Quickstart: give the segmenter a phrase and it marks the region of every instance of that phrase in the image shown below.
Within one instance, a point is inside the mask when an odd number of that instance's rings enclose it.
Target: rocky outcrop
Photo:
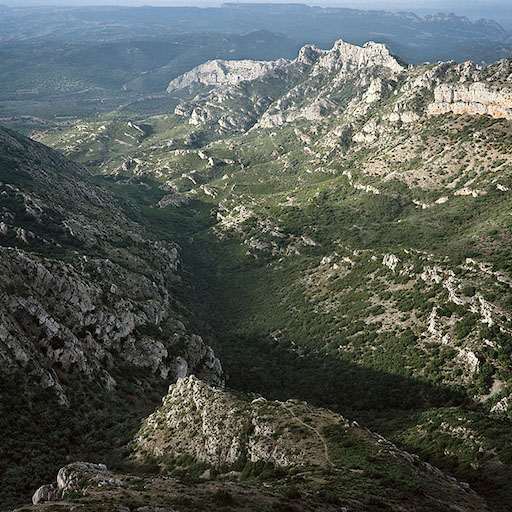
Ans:
[[[167,194],[160,199],[158,203],[158,208],[164,208],[170,206],[174,207],[178,207],[189,204],[190,200],[188,196],[185,195],[178,192],[174,192],[170,194]]]
[[[298,465],[314,463],[323,465],[328,464],[323,453],[323,445],[318,436],[311,436],[306,427],[293,419],[296,412],[289,412],[291,407],[300,409],[299,405],[290,403],[268,402],[262,398],[251,401],[206,384],[192,376],[178,381],[169,387],[169,392],[163,399],[162,406],[146,420],[135,440],[137,453],[160,457],[186,453],[200,461],[218,465],[231,464],[240,459],[248,460],[252,462],[263,461],[282,466]],[[308,439],[308,443],[297,440],[293,426],[299,428]],[[326,412],[330,420],[335,424],[345,420],[339,416]]]
[[[336,73],[336,80],[341,80],[351,74],[358,70],[370,68],[384,68],[390,73],[395,75],[401,73],[406,69],[406,65],[397,57],[393,55],[387,46],[381,43],[369,42],[365,43],[362,47],[348,43],[342,40],[337,40],[332,49],[320,52],[311,72],[312,76]],[[303,59],[304,57],[299,56],[299,60]]]
[[[285,59],[279,59],[275,61],[265,61],[243,60],[233,61],[217,59],[209,61],[194,68],[188,72],[178,77],[170,82],[167,88],[168,93],[183,89],[194,84],[198,84],[206,86],[234,85],[244,80],[253,80],[276,68],[284,66],[289,62]]]
[[[59,499],[64,499],[73,495],[85,495],[91,488],[98,487],[111,487],[118,488],[124,486],[123,480],[114,477],[104,464],[94,464],[86,462],[75,462],[60,469],[57,475],[57,479],[56,483],[44,485],[37,489],[33,496],[32,501],[34,505],[50,501],[55,501]]]
[[[338,40],[330,50],[322,50],[312,45],[304,45],[295,61],[278,61],[267,63],[270,67],[263,72],[258,71],[253,78],[247,79],[242,83],[237,75],[231,82],[224,78],[218,80],[218,86],[208,94],[198,96],[191,102],[181,104],[175,109],[175,113],[188,118],[189,124],[198,127],[207,125],[223,133],[234,131],[247,131],[253,128],[270,128],[299,120],[318,121],[361,104],[363,111],[380,98],[407,68],[384,44],[369,42],[362,47]],[[200,80],[201,74],[198,70],[193,76],[187,74],[177,80],[179,84]],[[229,107],[232,102],[244,105],[236,111]],[[214,77],[208,82],[213,85],[218,79],[212,71]],[[246,61],[240,61],[241,70],[246,68]]]
[[[173,380],[193,372],[216,384],[222,384],[222,368],[212,351],[199,336],[189,334],[173,312],[171,305],[172,300],[165,288],[143,276],[134,274],[98,259],[78,259],[74,265],[51,261],[16,250],[0,248],[1,287],[4,292],[0,297],[0,356],[3,362],[3,371],[8,373],[22,371],[40,386],[56,390],[62,401],[66,401],[64,389],[70,374],[89,378],[98,377],[107,389],[113,390],[117,383],[112,373],[119,364],[128,364],[141,368],[146,368],[163,379]],[[132,294],[131,289],[137,289],[137,294]]]
[[[488,84],[479,82],[468,84],[441,84],[434,89],[434,102],[428,105],[427,112],[430,115],[437,115],[451,113],[459,115],[463,114],[476,115],[487,115],[496,118],[512,119],[512,89],[507,88],[499,89]]]
[[[32,503],[35,505],[46,502],[55,500],[58,496],[58,492],[57,488],[55,484],[45,484],[38,488],[33,495],[32,499]]]
[[[3,199],[0,209],[0,359],[4,375],[23,375],[31,385],[54,390],[62,403],[67,403],[66,388],[75,379],[97,379],[107,391],[114,391],[118,382],[119,368],[124,365],[146,370],[161,379],[172,383],[177,377],[194,373],[217,385],[224,383],[222,368],[212,351],[199,336],[187,330],[170,291],[170,284],[177,279],[179,260],[177,245],[155,239],[145,227],[131,220],[117,200],[96,184],[87,169],[71,162],[52,150],[11,132],[0,130],[0,193]],[[173,195],[173,202],[163,201],[162,205],[186,202]]]
[[[232,464],[241,462],[254,463],[266,462],[276,466],[299,469],[305,476],[311,468],[322,467],[324,475],[337,475],[338,468],[346,464],[345,458],[336,451],[348,446],[368,453],[375,452],[375,463],[397,464],[407,473],[421,476],[422,482],[428,482],[429,499],[441,499],[437,492],[447,492],[464,502],[464,510],[488,510],[480,498],[470,490],[469,486],[443,474],[440,470],[424,462],[417,456],[402,450],[384,438],[328,410],[313,407],[297,400],[289,400],[285,402],[269,401],[260,396],[255,398],[212,387],[190,376],[171,386],[159,409],[148,418],[136,436],[134,447],[139,458],[150,456],[165,464],[183,455],[188,455],[201,462],[229,469]],[[335,439],[343,439],[341,447]]]

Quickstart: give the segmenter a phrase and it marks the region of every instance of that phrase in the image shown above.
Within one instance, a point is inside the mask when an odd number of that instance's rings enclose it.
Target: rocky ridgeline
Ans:
[[[460,65],[453,62],[423,65],[416,67],[406,65],[383,44],[369,42],[361,47],[340,40],[329,50],[323,50],[311,45],[304,46],[295,60],[288,62],[269,62],[266,70],[262,62],[242,61],[229,61],[229,66],[220,79],[214,69],[222,64],[207,63],[174,80],[171,89],[203,80],[216,87],[210,93],[199,95],[191,101],[183,103],[176,108],[175,113],[188,119],[190,124],[199,128],[208,127],[223,133],[233,131],[247,131],[254,128],[269,128],[299,121],[322,121],[334,116],[345,115],[352,122],[365,116],[370,105],[393,94],[397,106],[391,118],[407,123],[415,121],[420,116],[447,114],[488,115],[492,117],[510,119],[512,115],[512,94],[509,79],[511,72],[507,59],[483,69],[469,61]],[[231,69],[238,70],[239,66],[244,72],[229,73]],[[244,105],[235,109],[231,108],[233,104]]]
[[[183,89],[192,85],[200,84],[206,86],[233,85],[245,80],[253,80],[278,67],[284,66],[289,62],[285,59],[279,59],[275,61],[262,61],[246,60],[232,61],[216,59],[200,65],[171,81],[166,89],[168,93]]]
[[[372,476],[364,469],[348,470],[359,456],[371,461],[375,471],[398,471],[402,478],[421,487],[416,496],[408,496],[405,503],[401,498],[387,497],[381,502],[374,497],[374,502],[385,503],[388,510],[404,510],[404,504],[412,510],[440,510],[440,505],[447,510],[488,511],[484,502],[465,484],[445,475],[438,469],[420,460],[417,456],[401,450],[382,437],[328,410],[313,407],[304,402],[290,399],[286,402],[268,401],[261,397],[254,399],[210,386],[191,376],[172,385],[160,408],[148,418],[137,435],[134,446],[138,457],[151,456],[167,468],[171,459],[182,459],[187,455],[198,461],[210,464],[210,469],[204,469],[194,487],[196,497],[202,484],[237,492],[241,473],[231,469],[234,463],[250,464],[265,463],[270,466],[284,468],[279,484],[294,482],[295,490],[305,484],[301,510],[372,511],[362,501],[366,492],[353,488],[347,495],[343,487],[334,492],[327,502],[316,503],[320,493],[310,492],[318,483],[317,470],[321,471],[323,485],[329,481],[335,490],[338,481],[355,472],[363,488]],[[164,475],[142,483],[140,478],[114,473],[101,464],[75,462],[60,469],[55,483],[43,485],[33,495],[34,510],[52,510],[52,506],[65,510],[75,507],[93,506],[97,510],[104,510],[148,512],[167,512],[172,509],[153,508],[184,487],[177,480]],[[253,508],[259,503],[261,488],[253,480],[250,495],[233,501],[231,506],[244,510],[249,503]],[[264,494],[270,499],[275,499],[274,483],[264,483]],[[129,509],[124,508],[123,499],[129,498],[131,503]],[[135,505],[140,498],[143,507]],[[217,506],[210,506],[208,510],[217,510]],[[73,510],[91,510],[86,507]],[[220,472],[213,474],[215,466]],[[71,497],[76,505],[68,502]]]
[[[340,88],[351,85],[350,95],[358,96],[358,91],[369,89],[363,100],[367,104],[376,101],[388,87],[388,81],[394,82],[406,68],[402,62],[390,52],[386,45],[370,42],[361,47],[339,40],[331,50],[322,50],[312,45],[307,45],[301,49],[297,58],[290,62],[282,62],[277,67],[274,62],[263,74],[261,64],[244,61],[244,66],[253,65],[256,78],[236,83],[221,84],[208,94],[199,95],[191,102],[181,104],[175,109],[176,114],[189,118],[189,123],[196,126],[211,126],[221,131],[246,131],[254,127],[266,128],[303,119],[311,121],[320,120],[326,116],[346,107],[346,98],[339,96]],[[245,108],[230,110],[232,102],[247,104]],[[202,70],[196,67],[189,76],[200,76]]]
[[[174,454],[189,454],[199,461],[215,465],[232,464],[241,459],[253,462],[263,461],[282,466],[318,464],[323,466],[331,464],[325,454],[323,440],[317,431],[325,423],[336,425],[346,421],[340,416],[326,411],[318,419],[319,425],[307,425],[299,418],[310,412],[308,406],[294,401],[288,403],[268,402],[261,397],[251,401],[211,386],[193,377],[184,379],[179,379],[176,384],[170,386],[169,392],[163,399],[162,406],[146,420],[136,437],[136,451],[141,455],[149,454],[155,457],[163,457]]]

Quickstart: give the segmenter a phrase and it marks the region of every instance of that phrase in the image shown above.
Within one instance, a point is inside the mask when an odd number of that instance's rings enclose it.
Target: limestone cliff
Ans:
[[[269,402],[262,398],[251,401],[208,385],[193,377],[179,379],[176,384],[170,386],[168,395],[163,398],[162,406],[146,420],[136,437],[136,449],[139,454],[149,453],[158,457],[177,454],[188,453],[198,460],[212,464],[231,464],[241,459],[253,462],[263,461],[283,466],[309,464],[330,465],[325,455],[321,436],[310,434],[309,430],[321,428],[328,423],[336,425],[346,421],[340,416],[324,410],[317,418],[318,424],[314,427],[306,425],[298,418],[309,409],[306,405],[294,402],[287,403]]]
[[[365,105],[373,103],[381,97],[407,68],[385,45],[371,42],[361,47],[340,40],[329,50],[321,50],[312,45],[303,46],[294,62],[267,63],[272,66],[272,73],[260,74],[249,81],[231,84],[225,81],[208,94],[198,96],[191,102],[185,102],[176,108],[175,113],[188,118],[190,124],[197,126],[209,126],[222,132],[237,131],[246,131],[254,127],[266,128],[300,120],[319,121],[327,116],[344,111],[351,100],[362,100]],[[232,103],[243,104],[244,108],[234,112],[229,107]],[[191,79],[185,75],[180,80],[187,84]],[[239,65],[245,67],[245,60]]]
[[[430,115],[437,115],[449,113],[457,114],[482,115],[487,115],[496,118],[512,119],[512,89],[506,88],[497,88],[485,83],[478,82],[467,84],[441,84],[434,89],[434,102],[428,105],[427,112]]]

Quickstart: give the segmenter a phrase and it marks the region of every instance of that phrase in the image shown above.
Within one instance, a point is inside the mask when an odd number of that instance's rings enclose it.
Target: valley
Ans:
[[[3,363],[0,430],[8,441],[0,448],[4,510],[106,510],[152,512],[191,510],[323,510],[508,511],[512,498],[509,484],[512,473],[511,366],[512,303],[510,190],[512,186],[512,60],[502,59],[488,65],[454,61],[411,65],[382,44],[368,41],[362,47],[338,39],[328,50],[308,43],[294,55],[250,56],[201,62],[158,83],[159,97],[136,102],[141,109],[109,109],[63,123],[21,124],[34,141],[6,128],[0,131],[0,284],[0,353]],[[23,505],[39,487],[34,505]]]

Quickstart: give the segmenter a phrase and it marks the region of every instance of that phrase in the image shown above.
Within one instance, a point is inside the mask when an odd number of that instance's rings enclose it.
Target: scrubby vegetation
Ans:
[[[356,104],[369,89],[350,79],[332,94],[336,114],[263,128],[257,125],[262,101],[283,99],[295,87],[321,87],[319,76],[304,80],[298,67],[283,80],[246,82],[221,98],[212,111],[244,113],[227,128],[211,120],[189,124],[187,116],[161,114],[130,120],[120,111],[42,136],[42,140],[88,166],[99,176],[88,178],[114,197],[121,213],[137,224],[149,238],[179,249],[180,270],[164,282],[177,316],[210,342],[226,369],[228,385],[239,392],[260,394],[276,400],[300,399],[353,419],[475,488],[496,511],[507,511],[511,498],[512,457],[510,400],[512,319],[510,246],[511,122],[484,116],[425,116],[424,109],[434,98],[431,90],[423,87],[411,95],[404,77],[389,81],[378,101],[364,103],[359,116],[345,114],[346,105]],[[365,507],[384,510],[412,495],[420,503],[426,492],[423,483],[387,462],[379,467],[379,453],[333,429],[324,432],[332,462],[341,471],[318,490],[321,502],[334,504],[366,493]],[[263,461],[251,462],[243,458],[225,468],[188,454],[163,457],[146,454],[145,468],[196,486],[207,471],[213,480],[234,470],[248,486],[271,481],[280,504],[263,503],[274,508],[303,497],[306,489],[294,475]],[[85,252],[129,266],[132,253],[145,262],[152,246],[118,235],[88,246],[73,245],[75,237],[61,236],[62,218],[50,211],[44,228],[23,214],[24,198],[11,189],[5,194],[8,208],[19,214],[19,227],[61,243],[49,245],[26,242],[22,249],[64,259]],[[130,401],[138,382],[147,384],[140,396],[141,411],[152,403],[146,394],[152,375],[134,376],[130,365],[119,367],[118,397],[105,400],[104,415],[116,409],[111,425],[82,448],[85,454],[105,456],[111,443],[124,444],[132,424]],[[164,341],[173,335],[177,322],[139,325],[135,333]],[[190,424],[178,425],[168,441],[201,437],[201,415],[196,411]],[[239,498],[216,488],[207,500],[221,507],[237,506]],[[67,455],[62,441],[49,460],[44,449],[34,460],[47,460],[51,469]],[[73,441],[85,427],[81,419],[74,419],[62,440]],[[17,492],[27,492],[27,482],[18,472],[17,461],[10,477]],[[149,280],[160,263],[154,259],[137,271]],[[409,84],[434,68],[429,64],[410,71]],[[22,462],[37,449],[38,442],[25,438]],[[92,386],[81,396],[84,404],[96,404]],[[195,98],[194,108],[208,108],[208,95]],[[15,234],[6,233],[5,245],[21,244]],[[308,97],[298,97],[296,109],[308,107]],[[392,121],[391,115],[405,110],[406,118]],[[161,390],[165,380],[155,377],[155,390]],[[184,506],[196,507],[191,497],[182,498]],[[252,427],[248,422],[242,436],[250,437]],[[51,413],[47,425],[60,425]],[[46,478],[47,468],[36,473]],[[163,422],[157,436],[166,432]]]

